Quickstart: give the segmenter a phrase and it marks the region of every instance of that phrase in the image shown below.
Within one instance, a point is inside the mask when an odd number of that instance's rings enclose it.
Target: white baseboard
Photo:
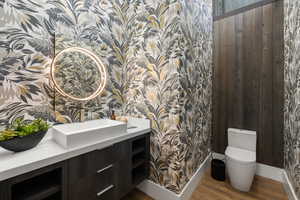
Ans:
[[[257,163],[256,175],[260,176],[280,182],[283,182],[282,175],[283,169],[267,165],[259,163]],[[224,160],[225,159],[225,155],[223,154],[217,153],[213,153],[213,158]]]
[[[185,186],[180,195],[180,200],[189,200],[191,197],[193,193],[197,187],[204,174],[210,166],[211,160],[211,154],[209,154],[204,161],[200,166],[196,172]]]
[[[257,163],[256,175],[271,179],[282,183],[283,181],[282,177],[283,169],[271,166],[259,163]]]
[[[283,170],[282,175],[283,182],[284,188],[288,196],[288,199],[291,200],[298,200],[298,198],[291,183],[287,174],[285,170]]]
[[[177,194],[149,180],[145,181],[138,186],[138,188],[149,196],[156,200],[188,200],[192,195],[197,186],[201,179],[204,173],[210,166],[211,158],[211,154],[209,154],[205,160],[195,173],[190,180],[186,185],[180,194]],[[286,173],[283,169],[270,166],[258,163],[257,164],[257,168],[256,175],[271,179],[276,181],[284,183],[287,193],[292,197],[288,200],[298,200],[293,189],[289,180],[287,177]],[[224,160],[225,158],[225,154],[213,153],[213,158]]]
[[[137,188],[152,198],[156,200],[179,200],[179,195],[165,188],[164,187],[149,180],[146,180],[141,183],[141,184],[137,186]]]
[[[138,186],[139,189],[149,196],[156,200],[188,200],[192,195],[194,191],[198,185],[203,175],[208,168],[209,168],[211,159],[211,154],[209,154],[193,176],[190,180],[186,185],[180,194],[177,194],[149,180],[147,180],[142,183]]]

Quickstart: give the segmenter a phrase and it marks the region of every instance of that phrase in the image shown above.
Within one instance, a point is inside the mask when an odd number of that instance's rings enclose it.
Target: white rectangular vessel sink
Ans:
[[[59,144],[65,148],[74,148],[79,146],[86,145],[98,142],[108,139],[112,137],[118,136],[127,132],[127,124],[122,122],[106,119],[100,119],[102,120],[97,120],[75,123],[57,125],[53,127],[53,139]]]

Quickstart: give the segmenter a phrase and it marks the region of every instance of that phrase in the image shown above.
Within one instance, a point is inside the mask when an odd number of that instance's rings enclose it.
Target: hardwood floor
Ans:
[[[229,182],[221,182],[214,180],[210,175],[208,171],[204,176],[201,182],[196,190],[193,194],[190,200],[288,200],[287,196],[281,183],[268,179],[261,177],[255,177],[254,183],[250,192],[249,193],[245,193],[237,191],[230,186]],[[135,190],[130,194],[122,200],[152,200],[151,198],[139,191]]]
[[[142,192],[136,189],[133,191],[128,195],[121,200],[153,200],[153,199],[149,197]]]
[[[288,200],[282,184],[278,182],[268,179],[261,177],[256,176],[251,190],[249,193],[245,193],[237,191],[238,190],[233,189],[228,181],[224,182],[220,182],[215,180],[210,176],[209,172],[207,172],[190,200]]]

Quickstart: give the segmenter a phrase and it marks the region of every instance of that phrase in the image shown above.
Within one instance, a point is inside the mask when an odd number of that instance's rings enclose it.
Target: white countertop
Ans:
[[[142,135],[151,131],[150,123],[141,122],[140,124],[139,119],[134,119],[133,125],[137,128],[128,129],[127,133],[123,133],[118,136],[113,137],[103,140],[91,144],[70,149],[66,149],[61,146],[52,140],[51,128],[41,143],[36,147],[30,150],[18,153],[13,153],[4,149],[0,147],[0,181],[2,181],[22,174],[44,167],[54,164],[58,162],[63,161],[76,156],[99,149],[102,149],[128,139],[133,138],[137,136]]]

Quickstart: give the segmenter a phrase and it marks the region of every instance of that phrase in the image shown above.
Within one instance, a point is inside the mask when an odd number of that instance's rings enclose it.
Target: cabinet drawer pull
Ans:
[[[114,185],[111,185],[109,186],[100,192],[97,193],[97,195],[98,197],[105,193],[106,192],[112,189],[113,187],[114,189]]]
[[[98,174],[103,172],[113,167],[115,165],[112,164],[104,168],[97,171]]]

